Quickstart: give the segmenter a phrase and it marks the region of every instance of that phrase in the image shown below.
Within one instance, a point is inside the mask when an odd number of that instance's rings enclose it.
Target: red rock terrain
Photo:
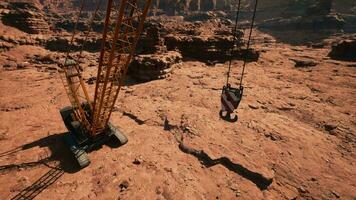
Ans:
[[[182,29],[198,27],[199,33],[190,33],[174,32],[172,23],[164,23],[162,28],[169,32],[156,38],[160,43],[144,36],[145,45],[162,46],[154,51],[137,56],[133,72],[139,77],[131,76],[121,91],[111,122],[126,134],[129,140],[124,146],[113,148],[108,144],[90,154],[91,164],[80,171],[62,139],[63,134],[67,131],[60,117],[59,109],[70,104],[57,71],[57,63],[63,60],[64,52],[47,46],[55,37],[64,38],[69,35],[66,31],[35,34],[30,34],[0,22],[0,67],[0,158],[0,199],[28,199],[32,197],[39,199],[356,199],[356,172],[355,168],[356,126],[355,122],[356,108],[356,73],[354,60],[339,61],[329,57],[331,46],[341,41],[355,40],[355,35],[337,33],[312,44],[291,45],[256,29],[253,35],[253,49],[260,54],[257,61],[248,63],[244,80],[245,90],[244,97],[238,110],[239,119],[238,123],[228,123],[219,118],[221,88],[226,82],[227,60],[206,63],[203,59],[185,56],[187,52],[165,51],[166,37],[195,37],[199,41],[210,41],[220,35],[213,31],[215,25],[227,29],[223,23],[209,21],[199,24],[184,24]],[[86,59],[82,63],[88,86],[93,94],[98,53],[96,49],[87,49],[84,54]],[[233,60],[232,84],[236,86],[243,61]],[[221,50],[217,39],[213,45],[208,45],[211,50]],[[158,66],[159,75],[152,72],[153,66]],[[147,76],[150,82],[137,82]],[[149,61],[148,69],[142,67]],[[182,20],[177,17],[170,20]]]

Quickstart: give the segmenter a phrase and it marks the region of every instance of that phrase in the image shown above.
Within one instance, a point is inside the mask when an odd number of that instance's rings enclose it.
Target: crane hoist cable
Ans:
[[[231,87],[230,81],[230,76],[233,57],[234,49],[237,44],[237,29],[241,5],[241,0],[238,1],[238,6],[236,14],[234,30],[233,31],[234,40],[234,44],[230,51],[230,58],[228,66],[226,85],[223,86],[221,97],[221,109],[219,113],[220,117],[225,120],[229,122],[235,122],[239,119],[236,114],[232,119],[232,114],[238,107],[241,101],[243,94],[244,87],[243,86],[243,79],[247,62],[247,58],[248,54],[247,53],[250,48],[252,34],[253,30],[254,22],[255,21],[258,2],[258,0],[255,0],[255,2],[252,19],[250,26],[249,34],[247,43],[246,50],[243,54],[243,65],[238,88]]]

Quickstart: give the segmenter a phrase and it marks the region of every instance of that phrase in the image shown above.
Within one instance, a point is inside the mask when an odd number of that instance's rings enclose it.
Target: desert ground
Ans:
[[[171,70],[164,78],[148,81],[138,82],[130,77],[120,93],[111,120],[130,140],[127,144],[114,148],[106,145],[90,154],[91,164],[80,171],[61,136],[67,131],[59,113],[60,109],[70,104],[54,63],[36,63],[32,60],[37,57],[45,57],[53,52],[40,45],[22,43],[0,52],[0,97],[0,199],[93,199],[292,199],[356,199],[356,132],[356,62],[335,60],[328,56],[332,43],[343,38],[356,38],[351,34],[335,34],[323,39],[324,45],[316,48],[309,45],[288,44],[265,32],[255,29],[252,36],[252,48],[259,53],[258,61],[247,63],[244,81],[244,97],[236,112],[240,118],[237,123],[229,123],[219,118],[221,89],[226,80],[228,61],[208,64],[199,60],[186,58],[170,66]],[[32,36],[13,27],[0,23],[0,35],[17,39]],[[95,63],[97,52],[85,52],[87,56],[84,73],[89,77],[95,74],[97,68],[89,62]],[[243,62],[237,59],[232,62],[231,85],[238,85]],[[94,85],[88,83],[91,93]]]

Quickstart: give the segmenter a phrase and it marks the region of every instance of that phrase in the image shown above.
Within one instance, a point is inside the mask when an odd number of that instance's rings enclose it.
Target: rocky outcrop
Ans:
[[[85,41],[84,38],[80,37],[75,39],[74,43],[70,46],[70,38],[55,36],[56,37],[52,37],[47,40],[43,41],[46,49],[51,51],[66,52],[70,49],[72,51],[79,51],[82,49],[85,51],[92,52],[96,52],[100,51],[101,47],[101,39],[99,38],[90,38]]]
[[[148,22],[145,28],[145,30],[142,34],[140,38],[136,49],[136,53],[139,54],[153,54],[159,52],[164,52],[167,50],[164,43],[164,39],[165,38],[161,37],[161,31],[165,28],[163,28],[162,24],[161,24],[157,22]]]
[[[54,14],[52,14],[51,19],[52,17],[52,22],[56,30],[64,30],[69,32],[73,32],[76,23],[77,13],[70,13],[59,16]],[[91,27],[91,31],[99,33],[102,33],[104,26],[104,19],[105,15],[104,11],[98,11],[98,13],[94,21],[92,22]],[[77,24],[76,29],[76,30],[81,31],[86,31],[90,29],[88,21],[92,16],[91,17],[92,12],[88,11],[83,11],[80,19]]]
[[[7,8],[9,11],[2,16],[2,22],[6,25],[15,27],[25,32],[32,34],[46,33],[49,32],[49,26],[46,20],[44,13],[33,4],[32,3],[20,2],[15,2],[7,4]]]
[[[162,12],[168,15],[187,14],[190,12],[199,11],[203,11],[203,12],[216,10],[225,11],[229,11],[233,8],[233,3],[229,0],[157,0],[153,2],[153,6],[154,10],[158,9],[164,11]]]
[[[340,16],[333,14],[328,14],[330,15],[320,16],[301,16],[284,19],[285,18],[279,18],[265,21],[258,26],[261,28],[279,30],[316,30],[314,31],[329,29],[337,30],[341,30],[344,26],[345,22],[344,21]]]
[[[139,81],[149,81],[168,77],[171,72],[174,65],[182,61],[182,57],[180,53],[176,51],[168,51],[164,42],[165,40],[162,35],[165,31],[164,27],[161,23],[153,21],[148,21],[145,26],[145,30],[142,34],[141,38],[138,43],[136,51],[136,55],[133,59],[130,65],[128,73],[133,78]]]
[[[181,52],[184,57],[197,59],[198,60],[209,62],[220,60],[225,57],[227,52],[233,47],[234,43],[231,37],[217,36],[210,37],[208,38],[204,38],[200,36],[183,36],[169,35],[165,37],[165,42],[167,46],[168,50],[173,50],[177,49]]]
[[[315,31],[329,29],[337,30],[341,30],[344,26],[345,22],[341,16],[335,13],[331,13],[332,7],[332,0],[317,0],[313,1],[295,1],[288,4],[287,8],[285,8],[284,15],[278,18],[267,20],[260,24],[261,28],[275,29],[288,30],[313,30]]]
[[[333,58],[331,59],[346,61],[356,61],[356,40],[348,40],[340,42],[336,45],[332,46],[332,49],[330,53],[329,52],[329,57]]]
[[[213,35],[208,37],[200,36],[195,36],[183,35],[179,36],[171,34],[165,37],[165,42],[168,50],[174,50],[178,49],[182,53],[183,57],[187,58],[194,59],[204,62],[208,64],[212,64],[218,62],[225,62],[230,59],[230,55],[235,59],[241,59],[246,58],[250,61],[254,61],[258,59],[259,53],[251,49],[247,50],[242,48],[243,43],[240,38],[234,48],[234,40],[232,36],[225,35]],[[230,54],[231,49],[236,49],[231,53]],[[241,38],[241,35],[238,37]]]
[[[10,49],[14,47],[14,45],[10,43],[4,41],[0,41],[0,52],[4,51],[8,51]]]
[[[234,47],[235,51],[232,53],[233,59],[242,59],[246,57],[249,60],[257,60],[259,56],[259,53],[250,49],[245,51],[242,38],[243,34],[241,30],[236,34],[237,41],[233,38],[231,31],[230,23],[227,23],[223,20],[214,20],[206,22],[187,22],[182,19],[177,19],[172,21],[169,19],[165,20],[161,19],[158,23],[158,21],[150,20],[147,24],[141,39],[138,44],[137,54],[160,54],[169,51],[179,51],[184,59],[189,59],[198,60],[207,64],[212,64],[221,62],[225,62],[230,59],[229,53]]]
[[[207,21],[216,18],[217,16],[218,18],[217,13],[210,11],[205,12],[201,11],[193,11],[195,12],[190,12],[185,15],[184,18],[187,21],[193,21],[191,22],[198,21]]]
[[[182,62],[182,57],[180,53],[175,51],[168,51],[168,52],[156,54],[148,54],[135,56],[129,67],[129,75],[134,78],[140,81],[149,81],[158,79],[162,79],[168,77],[172,69],[173,65]]]

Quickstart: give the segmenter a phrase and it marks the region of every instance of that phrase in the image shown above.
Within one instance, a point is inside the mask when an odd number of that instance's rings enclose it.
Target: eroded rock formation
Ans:
[[[129,68],[129,72],[130,76],[138,80],[143,81],[148,81],[152,80],[165,78],[169,76],[169,75],[172,70],[173,65],[182,62],[182,57],[180,53],[175,51],[169,51],[167,52],[163,52],[159,54],[149,54],[139,55],[135,56]]]
[[[343,28],[345,23],[342,17],[336,13],[331,13],[332,5],[333,0],[318,0],[316,1],[297,1],[290,3],[286,9],[286,13],[290,13],[286,17],[268,20],[261,24],[260,27],[265,28],[279,29],[282,30],[288,29],[305,30],[305,29],[319,31],[317,30],[330,29],[339,30]],[[302,14],[297,10],[303,10]]]
[[[20,2],[12,2],[14,3],[4,4],[8,10],[9,11],[2,15],[2,22],[6,25],[12,26],[17,28],[25,32],[32,34],[45,33],[49,32],[49,26],[46,20],[45,15],[44,13],[33,4],[32,3]]]

